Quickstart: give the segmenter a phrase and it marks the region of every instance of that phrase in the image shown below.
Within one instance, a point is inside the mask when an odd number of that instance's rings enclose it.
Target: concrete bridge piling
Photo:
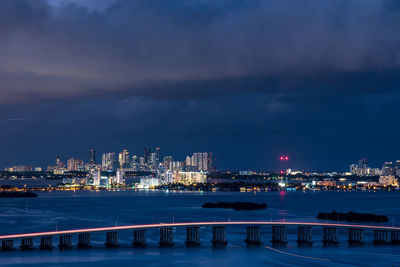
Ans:
[[[2,243],[1,248],[3,251],[7,251],[15,249],[14,248],[14,240],[2,240]]]
[[[323,243],[326,245],[335,245],[339,243],[337,236],[337,228],[335,227],[323,227]]]
[[[187,246],[196,246],[200,245],[200,227],[192,226],[186,228],[186,240],[185,242]]]
[[[260,227],[258,226],[247,226],[247,236],[245,240],[245,242],[249,245],[260,245],[262,244],[261,239]]]
[[[43,249],[52,249],[54,247],[53,244],[53,237],[51,236],[43,236],[42,238],[41,236],[40,244],[40,248]]]
[[[391,243],[394,244],[400,244],[400,231],[391,231]]]
[[[274,244],[287,244],[286,233],[286,226],[279,225],[275,225],[273,226],[272,227],[272,238],[271,242]]]
[[[119,245],[119,238],[117,230],[112,232],[107,232],[106,235],[106,244],[105,242],[106,247],[113,248],[118,247]]]
[[[87,248],[91,246],[90,243],[90,233],[82,233],[78,235],[78,245],[77,243],[78,248]]]
[[[72,235],[68,234],[66,235],[60,235],[59,240],[59,248],[63,249],[72,248]]]
[[[377,245],[381,244],[385,244],[389,243],[388,238],[388,231],[386,230],[377,229],[375,230],[374,231],[374,244],[378,244]]]
[[[33,238],[23,238],[25,239],[21,239],[20,249],[21,248],[23,250],[29,250],[34,248],[33,243]]]
[[[133,240],[132,245],[135,247],[143,247],[147,245],[146,243],[146,239],[145,230],[143,229],[133,230]]]
[[[300,244],[312,244],[312,227],[310,226],[299,225],[298,227],[297,236],[298,234],[297,241]]]
[[[348,243],[352,245],[359,245],[364,243],[363,238],[363,230],[359,228],[349,228],[348,231]]]
[[[162,246],[169,246],[173,245],[173,228],[171,227],[163,227],[161,228],[160,229],[160,239],[159,244]]]
[[[224,226],[213,226],[212,231],[212,244],[215,246],[224,246],[228,243],[226,239],[226,227]]]

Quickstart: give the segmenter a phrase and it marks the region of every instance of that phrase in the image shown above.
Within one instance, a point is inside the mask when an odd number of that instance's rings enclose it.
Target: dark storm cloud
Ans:
[[[381,82],[387,78],[387,69],[395,73],[400,64],[400,37],[398,30],[400,15],[395,1],[344,1],[307,1],[275,0],[175,1],[115,0],[107,7],[102,0],[102,9],[96,9],[69,1],[47,2],[43,0],[6,0],[0,2],[0,76],[1,80],[0,103],[103,94],[118,93],[157,98],[184,98],[207,97],[252,91],[274,93],[284,90],[307,90],[307,85],[320,91],[327,91],[362,87],[366,84],[361,76],[374,77],[370,90],[383,90],[392,89],[389,84]],[[388,77],[398,83],[398,74]],[[346,83],[348,79],[353,82],[351,87]]]

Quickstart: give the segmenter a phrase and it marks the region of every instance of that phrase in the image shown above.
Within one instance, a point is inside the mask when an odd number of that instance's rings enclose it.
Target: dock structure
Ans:
[[[226,227],[224,226],[219,225],[217,226],[213,226],[212,231],[212,244],[215,246],[223,246],[227,245],[226,232]]]
[[[133,246],[138,247],[146,245],[146,231],[153,229],[159,229],[160,237],[159,244],[162,246],[173,244],[173,233],[175,228],[185,227],[186,231],[186,238],[185,243],[189,246],[198,246],[200,243],[200,227],[212,227],[212,241],[213,246],[223,246],[227,245],[227,238],[226,227],[231,225],[242,226],[246,227],[246,237],[245,242],[250,245],[258,245],[262,244],[261,231],[261,226],[272,226],[272,237],[271,242],[274,244],[287,244],[287,227],[297,227],[297,240],[298,244],[308,246],[312,244],[312,228],[322,228],[323,233],[322,242],[326,245],[335,245],[339,243],[338,229],[343,229],[348,231],[348,240],[349,244],[364,244],[364,233],[367,231],[373,232],[373,242],[376,244],[400,244],[400,227],[377,225],[372,225],[329,223],[304,222],[260,221],[221,221],[219,222],[187,222],[116,226],[68,230],[18,234],[0,235],[1,246],[1,250],[5,251],[14,249],[15,242],[20,241],[20,250],[34,249],[34,238],[40,239],[39,249],[49,249],[53,248],[53,238],[59,238],[58,248],[72,248],[74,235],[78,236],[77,248],[86,248],[91,246],[91,234],[101,232],[106,233],[106,240],[105,245],[108,247],[119,247],[119,231],[125,231],[129,230],[133,231]]]
[[[196,226],[186,227],[186,240],[185,242],[187,246],[199,246],[200,244],[200,227]]]
[[[382,245],[390,243],[389,242],[388,236],[389,232],[387,230],[377,229],[375,230],[374,231],[374,241],[373,239],[374,244],[378,245]]]
[[[247,226],[246,231],[247,235],[245,241],[248,245],[260,245],[262,244],[261,239],[261,235],[260,226]]]
[[[60,235],[59,240],[59,248],[65,249],[70,248],[72,248],[72,236],[71,234],[67,234],[65,235]]]
[[[145,229],[138,229],[133,231],[133,240],[132,245],[135,247],[143,247],[147,245],[146,242],[146,234]]]
[[[34,248],[33,242],[33,238],[23,238],[22,240],[21,238],[21,242],[20,246],[21,250],[30,250]]]
[[[272,227],[272,238],[271,242],[274,244],[287,244],[286,233],[286,226],[284,225],[275,225],[273,226]]]
[[[107,232],[106,235],[106,244],[105,242],[106,247],[113,248],[115,248],[119,246],[119,236],[117,231],[112,231],[114,232]]]
[[[41,236],[40,243],[40,248],[43,249],[52,249],[54,247],[53,244],[53,237],[51,236],[43,236],[42,238]]]
[[[77,247],[80,248],[87,248],[91,246],[90,243],[90,233],[80,233],[78,236],[78,242]]]
[[[310,226],[299,225],[298,227],[297,234],[297,242],[300,244],[306,244],[308,245],[313,243],[312,240],[312,227]]]
[[[359,245],[364,244],[363,231],[362,229],[358,228],[349,228],[348,231],[348,243],[352,245]]]
[[[323,243],[326,245],[336,245],[339,243],[337,235],[337,228],[335,227],[323,227]]]
[[[162,246],[172,246],[173,244],[173,228],[171,227],[163,227],[161,228],[160,229],[160,239],[159,244]]]

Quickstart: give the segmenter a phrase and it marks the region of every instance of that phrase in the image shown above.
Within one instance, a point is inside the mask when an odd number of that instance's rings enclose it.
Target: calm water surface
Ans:
[[[389,225],[400,225],[400,192],[306,192],[218,193],[150,192],[139,192],[79,191],[77,192],[42,192],[37,199],[0,199],[0,234],[17,233],[119,225],[167,222],[230,220],[256,220],[317,221],[314,216],[321,211],[359,211],[387,215],[390,219]],[[54,249],[49,251],[34,250],[22,252],[18,249],[10,252],[0,252],[0,265],[52,265],[67,266],[84,264],[88,266],[130,265],[191,266],[247,266],[251,265],[266,266],[304,266],[312,264],[314,266],[400,266],[400,246],[373,246],[372,241],[372,233],[365,233],[366,244],[361,247],[349,247],[347,243],[347,234],[344,230],[339,232],[340,243],[339,247],[324,247],[321,241],[322,234],[320,229],[313,229],[314,245],[310,248],[298,247],[296,241],[296,227],[288,228],[288,246],[279,248],[271,248],[271,227],[262,227],[262,236],[265,245],[258,248],[249,248],[244,244],[246,227],[232,226],[227,228],[227,238],[229,243],[226,248],[213,248],[211,244],[211,233],[209,228],[200,228],[202,245],[198,248],[186,248],[184,244],[185,236],[185,228],[176,228],[174,235],[175,245],[171,248],[159,248],[157,243],[159,238],[157,229],[147,231],[148,247],[140,249],[131,247],[132,231],[120,232],[120,249],[104,249],[105,233],[92,234],[92,248],[81,250],[77,249],[65,250]],[[269,206],[268,210],[256,211],[239,211],[204,209],[200,207],[205,201],[245,201],[266,202]],[[40,243],[35,239],[35,246]],[[55,237],[54,244],[59,241]],[[74,243],[78,242],[74,236]]]

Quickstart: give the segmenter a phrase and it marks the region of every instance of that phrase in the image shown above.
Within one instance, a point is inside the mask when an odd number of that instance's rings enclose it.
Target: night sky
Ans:
[[[290,167],[303,170],[345,170],[360,158],[368,158],[371,166],[381,167],[384,161],[400,159],[400,0],[199,0],[193,1],[153,0],[0,0],[0,167],[22,164],[48,166],[58,153],[65,162],[71,156],[88,160],[90,147],[94,147],[100,153],[127,150],[140,155],[144,146],[159,146],[163,156],[170,154],[179,161],[192,152],[213,152],[219,169],[279,170],[278,156],[284,153],[290,156]]]

